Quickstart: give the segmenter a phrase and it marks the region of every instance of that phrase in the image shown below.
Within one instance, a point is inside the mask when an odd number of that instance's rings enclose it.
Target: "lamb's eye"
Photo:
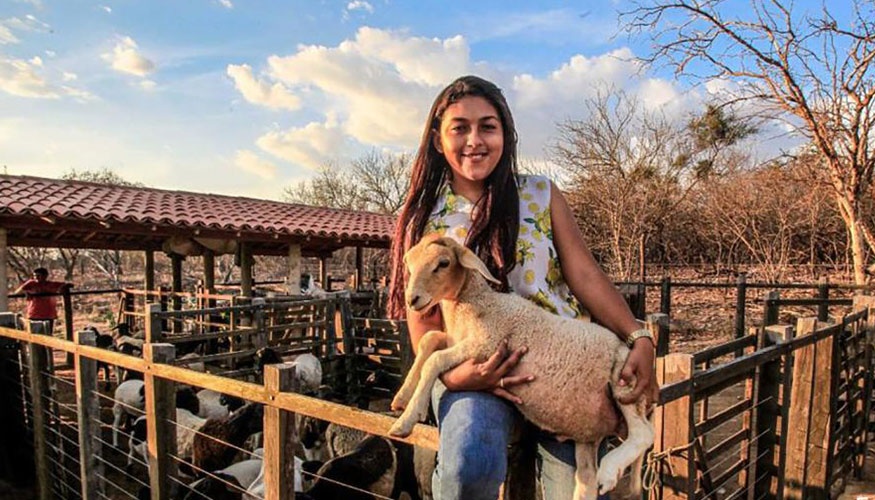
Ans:
[[[441,260],[440,260],[437,266],[434,270],[435,274],[439,270],[443,268],[445,268],[449,266],[449,260],[443,259]]]

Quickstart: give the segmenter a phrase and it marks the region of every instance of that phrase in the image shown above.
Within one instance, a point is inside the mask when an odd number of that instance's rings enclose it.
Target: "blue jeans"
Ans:
[[[498,498],[500,485],[504,482],[507,472],[507,456],[512,428],[520,423],[522,417],[510,403],[501,398],[485,392],[452,392],[438,380],[432,393],[432,402],[438,417],[440,436],[437,464],[432,482],[433,500],[494,500]],[[537,450],[538,477],[544,500],[567,500],[573,498],[575,463],[574,443],[569,441],[561,443],[546,435],[539,435]],[[599,500],[608,500],[610,496],[600,496]],[[599,455],[603,455],[601,446]]]

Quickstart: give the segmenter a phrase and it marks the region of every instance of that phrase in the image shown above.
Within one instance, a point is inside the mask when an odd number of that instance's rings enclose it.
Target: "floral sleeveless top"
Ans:
[[[580,317],[582,309],[576,298],[572,295],[562,275],[558,254],[553,243],[550,202],[551,194],[550,182],[546,177],[522,174],[518,177],[520,209],[519,233],[516,250],[516,264],[507,277],[512,292],[529,299],[544,309],[561,316],[575,318]],[[461,244],[465,243],[471,221],[470,217],[473,204],[467,199],[452,192],[450,184],[446,182],[425,229],[425,235],[434,232],[451,237]]]

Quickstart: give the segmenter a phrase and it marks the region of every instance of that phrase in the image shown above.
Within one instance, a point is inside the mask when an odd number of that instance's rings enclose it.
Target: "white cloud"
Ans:
[[[340,127],[359,142],[376,145],[409,145],[417,140],[430,102],[440,87],[469,69],[469,49],[464,39],[458,36],[443,40],[431,38],[409,36],[404,32],[392,31],[363,27],[357,31],[355,39],[343,41],[337,47],[300,46],[296,54],[288,56],[272,56],[268,58],[271,76],[292,86],[319,89],[328,99],[327,110],[336,113],[341,120]]]
[[[9,58],[0,53],[0,91],[19,97],[32,98],[57,99],[63,96],[69,96],[81,102],[95,99],[94,95],[87,91],[80,89],[63,85],[59,86],[51,83],[37,72],[41,65],[41,59],[37,65],[34,60],[28,61],[19,59]],[[63,81],[70,81],[65,76]]]
[[[252,69],[249,65],[232,65],[227,66],[227,75],[232,78],[238,91],[242,94],[247,101],[273,109],[282,109],[295,110],[300,108],[301,104],[300,99],[289,91],[284,85],[278,82],[271,84],[265,81],[260,81],[253,76]]]
[[[50,26],[39,20],[34,16],[28,13],[24,18],[14,17],[0,20],[0,45],[9,44],[17,44],[21,40],[16,36],[14,32],[46,32],[50,30]]]
[[[137,51],[138,45],[131,37],[126,36],[119,40],[113,49],[112,53],[106,53],[102,55],[103,59],[111,64],[112,68],[118,71],[135,75],[142,77],[154,71],[155,67],[154,63],[142,55]]]
[[[9,44],[14,44],[19,43],[20,40],[14,35],[11,29],[4,25],[0,23],[0,45]]]
[[[63,81],[75,81],[78,77],[78,75],[74,73],[65,71],[64,73],[63,71],[62,77]]]
[[[53,57],[52,58],[56,56],[56,52],[51,50],[45,50],[45,54],[49,57]]]
[[[235,157],[235,165],[243,170],[254,174],[264,179],[275,179],[278,170],[276,165],[268,161],[261,158],[255,153],[249,150],[237,150]]]
[[[44,78],[37,74],[33,66],[28,62],[23,60],[6,58],[0,54],[0,90],[19,97],[38,98],[60,98],[59,90],[48,84]]]
[[[112,8],[110,6],[104,5],[100,5],[99,7],[107,13],[111,13],[112,12]]]
[[[38,67],[42,67],[43,63],[42,59],[38,56],[35,56],[29,60],[30,64],[31,64]]]
[[[256,141],[260,148],[282,159],[312,168],[365,147],[408,149],[416,147],[422,133],[423,123],[433,99],[443,87],[462,74],[477,74],[493,81],[503,89],[513,111],[520,138],[520,154],[542,158],[545,146],[555,137],[556,124],[568,118],[585,119],[587,115],[585,101],[604,89],[615,88],[636,96],[649,108],[681,109],[691,101],[670,81],[640,76],[641,68],[630,49],[623,48],[595,56],[574,55],[546,75],[514,73],[485,62],[471,61],[468,41],[461,35],[443,39],[415,36],[404,30],[389,30],[361,27],[354,36],[334,46],[300,45],[293,54],[269,56],[267,74],[255,78],[249,65],[228,66],[227,72],[234,80],[239,92],[250,102],[265,105],[274,98],[266,91],[278,82],[284,83],[283,91],[297,96],[296,107],[326,115],[324,123],[317,120],[305,126],[266,134]]]
[[[374,13],[374,8],[369,2],[362,0],[353,0],[348,3],[346,7],[347,11],[353,11],[357,10],[366,11],[369,13]]]
[[[348,150],[349,146],[347,137],[330,118],[324,123],[312,122],[303,127],[292,128],[282,132],[274,131],[266,134],[257,139],[256,144],[263,150],[279,158],[312,169],[316,169],[335,159],[344,155]]]
[[[219,4],[224,7],[228,9],[232,9],[233,7],[231,0],[218,0]]]
[[[157,84],[154,81],[146,79],[139,82],[139,85],[143,90],[150,91],[154,90]]]

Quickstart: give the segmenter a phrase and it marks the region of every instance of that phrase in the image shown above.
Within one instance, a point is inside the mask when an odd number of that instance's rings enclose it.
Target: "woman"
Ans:
[[[392,279],[389,295],[389,315],[407,319],[413,347],[426,331],[443,329],[439,306],[420,313],[404,310],[405,271],[402,254],[429,232],[437,231],[456,239],[476,252],[502,284],[503,291],[520,294],[558,315],[579,317],[582,303],[594,318],[625,340],[630,336],[634,342],[622,374],[623,380],[639,380],[630,401],[645,393],[649,399],[657,393],[653,373],[654,344],[638,326],[627,305],[594,260],[560,191],[546,178],[516,174],[517,137],[511,112],[499,88],[482,78],[467,76],[457,79],[439,94],[431,109],[413,167],[410,189],[397,223],[391,254]],[[513,392],[513,387],[531,381],[536,374],[514,373],[513,368],[525,352],[525,346],[511,353],[499,351],[480,364],[470,360],[443,374],[432,395],[440,429],[439,459],[432,484],[435,500],[494,500],[506,475],[509,434],[519,414],[507,401],[525,405]],[[540,482],[547,500],[570,499],[574,488],[574,443],[560,443],[543,432],[538,444]],[[620,419],[610,404],[604,418],[618,423]]]

